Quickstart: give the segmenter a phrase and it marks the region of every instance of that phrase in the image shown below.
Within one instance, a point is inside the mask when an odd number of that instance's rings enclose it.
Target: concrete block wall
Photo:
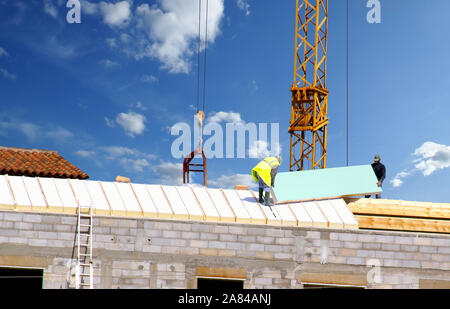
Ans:
[[[209,266],[213,274],[217,269],[244,270],[244,288],[301,288],[307,283],[360,285],[369,288],[419,288],[421,279],[450,281],[450,235],[359,230],[339,230],[214,223],[104,217],[95,217],[93,222],[94,248],[94,287],[102,288],[197,288],[197,266]],[[66,288],[68,283],[73,284],[73,263],[71,259],[75,236],[76,216],[0,211],[0,266],[35,267],[44,269],[44,288]]]

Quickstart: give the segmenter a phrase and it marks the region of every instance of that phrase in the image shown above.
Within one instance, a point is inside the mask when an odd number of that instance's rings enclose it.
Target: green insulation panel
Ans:
[[[286,172],[278,173],[275,179],[275,186],[273,187],[272,194],[275,203],[281,203],[340,197],[380,193],[382,190],[377,184],[378,180],[370,164],[357,166],[311,170],[292,172]]]

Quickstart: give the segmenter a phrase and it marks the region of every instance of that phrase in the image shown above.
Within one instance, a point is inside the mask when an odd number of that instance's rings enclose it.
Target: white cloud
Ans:
[[[9,56],[9,55],[4,48],[0,47],[0,57],[3,56]]]
[[[75,152],[75,154],[84,158],[90,158],[96,155],[96,152],[95,151],[79,150]]]
[[[391,183],[393,187],[400,187],[404,182],[403,178],[404,179],[410,176],[417,171],[415,170],[412,170],[408,171],[403,171],[397,174],[396,175],[390,182]]]
[[[105,117],[105,122],[108,127],[114,128],[117,124],[124,129],[127,135],[133,138],[135,135],[139,135],[143,133],[145,129],[145,123],[147,122],[147,118],[144,115],[129,111],[131,112],[125,113],[121,113],[117,115],[115,120],[110,119],[107,117]],[[145,108],[139,101],[135,106],[143,111]]]
[[[0,121],[0,130],[3,130],[2,134],[11,133],[9,132],[14,131],[19,132],[26,136],[29,140],[46,139],[50,139],[54,141],[59,142],[72,138],[75,135],[67,129],[49,124],[43,126],[28,122],[21,121],[18,119],[11,118],[6,121]]]
[[[47,135],[52,138],[55,139],[64,139],[69,138],[74,136],[74,134],[66,129],[59,127],[55,128],[57,129],[49,130],[47,131]]]
[[[119,64],[118,63],[108,59],[104,59],[99,62],[99,63],[104,66],[104,67],[108,69],[119,66]]]
[[[89,2],[90,1],[85,0],[81,0],[81,6],[83,13],[85,13],[89,15],[93,15],[99,13],[98,4]]]
[[[99,5],[99,9],[103,16],[103,22],[108,25],[112,27],[122,27],[128,24],[131,17],[131,10],[130,3],[126,1],[122,1],[114,4],[101,1],[98,5]]]
[[[12,120],[0,122],[0,126],[1,134],[4,135],[9,135],[11,131],[17,131],[25,135],[28,139],[33,140],[40,135],[40,127],[37,125],[32,123],[24,122],[20,122],[19,120],[13,119]]]
[[[103,150],[109,154],[113,156],[134,155],[137,155],[141,153],[136,150],[137,149],[131,149],[126,147],[118,146],[111,146],[107,147],[104,147]]]
[[[258,140],[254,141],[252,145],[250,145],[249,150],[249,157],[252,158],[264,158],[270,156],[277,156],[281,154],[281,144],[277,143],[270,148],[274,148],[272,149],[268,149],[269,145],[268,141]]]
[[[83,47],[79,46],[77,42],[72,41],[68,42],[64,42],[55,35],[49,35],[42,38],[42,40],[35,40],[27,41],[26,44],[32,49],[36,52],[50,58],[55,58],[68,59],[79,56],[86,52]]]
[[[143,111],[144,111],[148,109],[142,102],[139,101],[135,104],[135,108],[139,109]]]
[[[0,72],[3,76],[3,77],[7,79],[16,80],[16,75],[9,72],[6,69],[0,68]]]
[[[106,160],[113,163],[115,168],[120,167],[130,173],[142,173],[146,171],[150,171],[151,166],[149,161],[157,159],[157,155],[145,153],[136,149],[122,146],[106,146],[102,147],[96,147],[95,149],[85,150],[78,150],[75,154],[82,157],[91,159],[100,165]]]
[[[155,171],[160,177],[161,184],[170,185],[181,185],[183,182],[183,168],[181,163],[162,162],[158,165],[152,167],[153,171]]]
[[[252,90],[255,92],[259,90],[259,87],[256,81],[257,80],[252,80],[251,85],[252,83]]]
[[[115,121],[111,119],[107,118],[109,117],[104,117],[107,127],[108,126],[112,128],[116,127],[115,126]]]
[[[126,132],[130,137],[134,137],[134,135],[138,135],[142,134],[145,129],[145,127],[146,117],[143,115],[138,113],[132,112],[128,112],[130,113],[121,113],[116,117],[116,121]]]
[[[39,136],[40,127],[34,124],[30,123],[19,123],[18,125],[18,129],[25,135],[30,139],[33,140],[38,136]]]
[[[206,121],[208,123],[222,123],[220,122],[229,123],[236,124],[236,125],[240,124],[244,125],[245,123],[242,119],[240,113],[236,113],[231,111],[230,112],[226,112],[220,111],[221,112],[214,113],[207,118]]]
[[[116,48],[117,46],[116,39],[114,38],[109,38],[105,39],[106,44],[111,48]]]
[[[44,12],[52,17],[56,19],[58,15],[58,11],[56,7],[53,3],[52,0],[44,0]]]
[[[446,168],[450,167],[450,146],[442,145],[432,142],[425,142],[422,146],[415,150],[414,155],[420,157],[422,157],[414,161],[418,163],[414,166],[422,172],[424,176],[428,176],[437,170]]]
[[[124,31],[115,38],[109,38],[106,42],[110,47],[118,48],[127,55],[139,60],[145,58],[156,59],[162,64],[161,68],[172,73],[189,73],[191,68],[191,57],[197,52],[198,32],[198,0],[159,0],[154,4],[150,5],[145,3],[139,5],[133,10],[131,0],[118,2],[114,4],[103,1],[96,4],[86,0],[82,0],[82,9],[85,14],[103,16],[103,22],[111,27],[121,27]],[[220,34],[220,25],[224,15],[224,0],[208,0],[208,44],[212,44]],[[202,43],[201,50],[205,49],[206,1],[202,1],[201,39]]]
[[[127,168],[128,169],[132,168],[138,172],[143,172],[145,168],[150,166],[149,162],[145,159],[135,159],[125,158],[121,158],[120,160],[121,164]]]
[[[428,141],[414,151],[413,156],[418,157],[413,160],[414,166],[413,168],[408,169],[396,174],[396,176],[389,182],[395,187],[400,187],[404,183],[404,179],[412,175],[417,172],[421,172],[424,176],[428,176],[432,175],[436,171],[441,169],[450,168],[450,146],[443,145]]]
[[[197,48],[196,43],[198,39],[198,0],[160,0],[158,5],[149,6],[148,4],[142,4],[136,8],[137,29],[146,35],[146,41],[140,46],[139,51],[134,53],[135,57],[139,59],[145,57],[156,58],[163,64],[162,68],[167,70],[171,73],[189,73],[190,69],[190,64],[189,57],[193,55]],[[220,24],[224,14],[224,5],[223,0],[210,0],[208,11],[208,43],[213,43],[220,32]],[[205,25],[206,1],[202,1],[202,17],[201,28],[205,34]],[[204,34],[201,41],[205,42]]]
[[[93,3],[86,0],[82,0],[81,5],[83,12],[89,15],[93,15],[100,14],[103,18],[103,22],[107,25],[111,27],[117,27],[122,28],[128,25],[132,17],[131,6],[130,2],[126,1],[122,1],[115,3],[111,3],[102,1],[98,3]]]
[[[126,156],[129,157],[135,157],[153,160],[151,159],[156,159],[156,156],[151,154],[147,154],[140,151],[139,150],[121,146],[110,146],[106,147],[101,147],[100,149],[108,155],[107,158],[110,159],[117,159],[117,158]]]
[[[126,134],[131,137],[142,134],[146,127],[145,123],[147,120],[145,116],[141,114],[129,111],[131,112],[125,113],[120,113],[116,116],[115,120],[112,120],[107,117],[104,118],[107,126],[114,128],[116,123],[125,130]]]
[[[141,78],[141,82],[146,83],[155,83],[159,81],[158,78],[152,75],[143,75]]]
[[[250,15],[250,5],[249,5],[247,0],[237,0],[237,5],[240,10],[245,11],[245,12],[247,16]]]
[[[227,176],[223,175],[218,178],[219,179],[212,180],[208,180],[208,185],[215,187],[226,189],[234,189],[236,185],[241,185],[248,186],[250,190],[251,189],[256,189],[257,187],[257,182],[256,184],[253,178],[250,174],[234,174],[236,175],[231,175]]]

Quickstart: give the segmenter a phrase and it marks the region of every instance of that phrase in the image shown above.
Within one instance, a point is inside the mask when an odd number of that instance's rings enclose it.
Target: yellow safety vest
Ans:
[[[280,165],[280,164],[277,158],[273,157],[267,157],[252,169],[252,175],[256,183],[257,182],[259,181],[258,176],[259,175],[265,183],[269,186],[271,186],[271,170],[275,167]]]

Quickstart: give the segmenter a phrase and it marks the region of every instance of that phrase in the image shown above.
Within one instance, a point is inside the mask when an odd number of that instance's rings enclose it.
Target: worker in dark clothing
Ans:
[[[380,155],[376,154],[374,158],[374,163],[371,164],[378,181],[377,183],[378,187],[382,187],[382,184],[385,179],[386,175],[386,169],[384,165],[380,162]],[[376,198],[379,199],[381,198],[381,194],[379,192],[377,195],[376,193]],[[370,195],[366,195],[365,197],[370,199]]]

